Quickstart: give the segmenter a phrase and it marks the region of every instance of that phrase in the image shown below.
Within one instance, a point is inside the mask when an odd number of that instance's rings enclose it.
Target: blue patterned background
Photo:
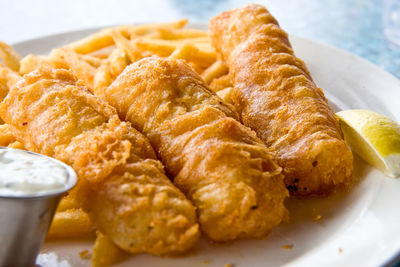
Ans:
[[[378,0],[331,0],[327,1],[315,0],[281,0],[251,1],[217,0],[190,1],[186,0],[170,0],[171,4],[178,9],[181,14],[192,19],[203,21],[208,19],[221,11],[235,7],[239,7],[248,2],[256,2],[264,4],[278,20],[283,28],[290,33],[337,47],[358,55],[385,69],[400,78],[400,49],[393,46],[385,40],[382,28],[382,1]]]
[[[385,40],[382,29],[382,2],[389,1],[400,2],[400,0],[252,0],[248,1],[238,0],[144,0],[140,1],[132,0],[72,0],[64,1],[42,0],[0,0],[0,7],[6,8],[0,17],[0,40],[11,43],[51,34],[87,28],[123,24],[162,21],[168,21],[184,17],[197,21],[205,21],[222,11],[254,2],[264,4],[278,20],[284,29],[293,34],[338,47],[360,56],[378,65],[400,78],[400,50],[389,45]]]

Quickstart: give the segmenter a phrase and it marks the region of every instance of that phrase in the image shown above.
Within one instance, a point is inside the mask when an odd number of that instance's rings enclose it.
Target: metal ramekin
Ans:
[[[0,267],[6,267],[33,266],[49,228],[60,199],[64,193],[74,187],[77,181],[77,175],[71,167],[55,159],[42,155],[22,150],[17,151],[48,159],[62,166],[66,169],[68,176],[67,182],[64,188],[48,192],[44,192],[33,194],[29,194],[22,196],[16,196],[0,195],[0,238],[1,242],[0,249]],[[4,147],[0,147],[0,149],[17,150]]]

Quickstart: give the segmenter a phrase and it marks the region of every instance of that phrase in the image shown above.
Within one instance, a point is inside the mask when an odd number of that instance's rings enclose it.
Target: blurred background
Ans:
[[[54,0],[0,0],[1,13],[0,18],[0,39],[11,44],[21,41],[46,35],[85,28],[121,24],[161,21],[167,21],[185,17],[193,21],[205,21],[222,11],[253,2],[264,4],[278,20],[283,28],[289,33],[341,48],[364,58],[387,70],[400,79],[400,48],[388,40],[387,34],[400,41],[400,0],[266,0],[262,1],[218,0],[83,0],[58,1]]]

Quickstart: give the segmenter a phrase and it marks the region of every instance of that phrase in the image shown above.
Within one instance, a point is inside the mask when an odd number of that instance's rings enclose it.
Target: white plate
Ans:
[[[210,244],[203,240],[186,256],[171,258],[164,258],[147,255],[135,255],[117,266],[223,266],[228,263],[239,266],[363,266],[391,265],[399,260],[400,244],[400,181],[385,176],[355,157],[355,166],[354,177],[360,181],[350,192],[337,194],[327,198],[308,200],[288,200],[287,205],[291,214],[291,222],[277,227],[270,236],[262,240],[243,240],[226,244]],[[358,57],[343,51],[307,40],[292,36],[291,40],[296,54],[306,62],[316,82],[324,91],[335,111],[354,108],[366,108],[382,113],[400,122],[400,81],[374,65]],[[43,266],[80,266],[89,266],[91,261],[81,259],[78,253],[86,249],[91,250],[93,241],[69,241],[45,243],[38,261]],[[48,53],[50,49],[80,38],[94,31],[94,29],[55,35],[19,43],[14,45],[21,54],[34,53]],[[319,213],[323,218],[316,222],[312,219]],[[191,26],[206,29],[205,24]],[[282,249],[286,245],[293,245],[292,249]]]

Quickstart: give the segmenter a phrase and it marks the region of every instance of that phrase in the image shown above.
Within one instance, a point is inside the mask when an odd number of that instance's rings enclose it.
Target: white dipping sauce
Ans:
[[[13,196],[19,196],[30,195],[38,193],[43,193],[50,192],[64,188],[68,179],[68,173],[65,167],[49,159],[32,154],[27,153],[22,151],[5,149],[0,149],[0,195]]]

